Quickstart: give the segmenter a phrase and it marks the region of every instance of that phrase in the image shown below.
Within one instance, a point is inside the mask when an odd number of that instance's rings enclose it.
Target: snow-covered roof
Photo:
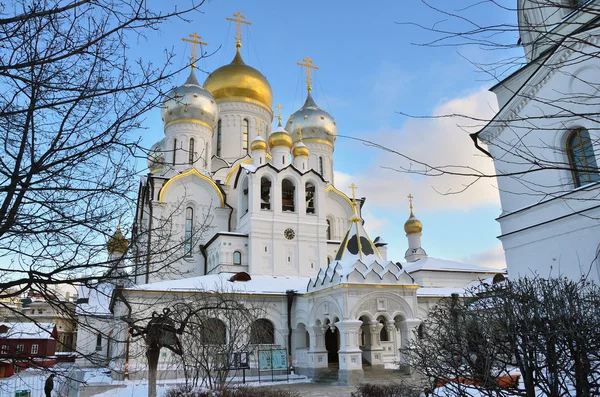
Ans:
[[[417,291],[417,296],[420,297],[437,297],[435,298],[449,297],[453,294],[457,294],[460,296],[465,296],[465,287],[460,288],[452,287],[441,287],[437,288],[433,287],[427,288],[419,288]]]
[[[8,327],[7,333],[0,333],[0,339],[51,339],[55,327],[55,323],[44,323],[22,322],[15,323],[5,322],[0,322],[0,329],[4,326]]]
[[[409,263],[404,266],[404,270],[410,273],[418,271],[444,271],[459,272],[482,273],[497,273],[501,271],[497,269],[483,267],[476,265],[463,263],[447,260],[429,257],[425,257],[411,263]]]
[[[305,293],[310,277],[288,276],[274,276],[252,275],[250,281],[238,281],[232,282],[228,280],[236,273],[222,273],[214,275],[208,275],[178,280],[171,280],[130,287],[126,290],[157,291],[183,291],[228,292],[255,294],[285,295],[287,290],[294,290],[300,293]]]
[[[91,288],[84,286],[80,287],[78,293],[78,302],[76,312],[80,315],[103,315],[110,314],[110,302],[113,291],[115,287],[113,284],[107,283],[102,283]]]

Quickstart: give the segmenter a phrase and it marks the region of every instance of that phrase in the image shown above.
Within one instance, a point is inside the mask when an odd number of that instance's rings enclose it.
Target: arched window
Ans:
[[[209,145],[207,141],[205,145],[204,160],[204,165],[206,166],[208,163],[208,159],[210,158],[209,149]]]
[[[261,203],[261,209],[264,210],[271,210],[271,182],[268,178],[263,176],[261,179],[261,197],[260,195]]]
[[[327,219],[326,222],[327,222],[326,237],[327,240],[331,240],[331,223],[329,219]]]
[[[189,164],[193,164],[194,163],[195,153],[194,155],[195,143],[194,138],[190,138],[189,143],[189,155],[188,162]]]
[[[240,251],[235,251],[233,254],[233,264],[236,265],[241,265],[242,263],[242,255]]]
[[[295,195],[295,187],[292,181],[288,179],[284,179],[282,182],[282,211],[295,211],[295,205],[294,201]]]
[[[282,164],[285,165],[286,163],[285,159],[285,155],[283,155],[282,158]]]
[[[322,177],[324,175],[323,164],[323,157],[319,157],[319,173]]]
[[[174,139],[173,142],[173,152],[172,165],[175,166],[176,162],[176,155],[177,143],[177,139]]]
[[[417,336],[419,339],[423,339],[425,336],[424,324],[422,322],[418,327],[417,332]]]
[[[241,193],[240,191],[241,197],[240,195],[241,202],[239,208],[239,214],[240,218],[245,215],[248,211],[249,207],[249,199],[248,195],[249,191],[248,178],[245,178],[242,184]]]
[[[269,320],[265,319],[259,319],[252,323],[251,327],[250,344],[275,344],[275,337],[274,326]]]
[[[385,342],[390,341],[389,334],[385,323],[385,319],[380,317],[379,320],[379,321],[383,326],[380,331],[380,340],[381,342]]]
[[[221,156],[222,136],[222,121],[223,120],[219,119],[217,129],[217,143],[216,154],[217,156]]]
[[[220,320],[216,318],[205,318],[207,319],[202,319],[199,325],[200,331],[200,338],[202,343],[212,345],[222,345],[226,343],[227,336],[226,333],[226,327],[224,323]]]
[[[571,132],[567,140],[566,146],[570,167],[572,171],[574,187],[579,187],[586,184],[600,180],[600,174],[599,174],[591,140],[588,131],[584,129],[579,129]]]
[[[186,209],[185,232],[185,256],[192,256],[193,240],[193,208],[189,207]]]
[[[242,123],[242,140],[243,150],[247,152],[248,148],[248,137],[249,127],[249,123],[248,119],[244,119]]]
[[[315,187],[312,183],[308,182],[305,184],[306,198],[306,213],[309,214],[315,214]]]
[[[96,351],[98,351],[102,350],[102,334],[100,333],[97,334],[96,345]]]

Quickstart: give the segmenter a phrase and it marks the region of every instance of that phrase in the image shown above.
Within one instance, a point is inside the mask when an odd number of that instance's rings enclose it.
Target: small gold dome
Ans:
[[[250,148],[251,152],[253,152],[258,150],[267,151],[267,142],[261,136],[257,136],[251,143]]]
[[[284,146],[290,149],[292,146],[292,139],[290,135],[280,126],[276,131],[271,134],[268,141],[270,149],[271,148],[279,146]]]
[[[421,233],[423,228],[422,224],[414,215],[411,210],[411,215],[404,225],[404,229],[407,235],[408,234],[419,234]]]
[[[127,251],[129,247],[129,241],[125,238],[118,226],[116,232],[111,236],[106,245],[109,254],[117,254],[124,255]]]
[[[273,96],[271,87],[265,76],[255,69],[245,64],[238,49],[232,62],[217,69],[210,74],[205,81],[204,88],[211,93],[218,103],[233,101],[244,101],[258,104],[265,107],[270,110],[272,107],[272,100]]]
[[[299,157],[303,156],[305,157],[309,157],[309,149],[301,142],[294,147],[293,152],[293,156],[295,157]]]

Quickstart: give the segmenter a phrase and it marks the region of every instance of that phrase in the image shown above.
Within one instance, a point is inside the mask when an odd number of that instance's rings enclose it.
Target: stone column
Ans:
[[[310,341],[310,347],[308,351],[308,371],[307,375],[314,378],[316,376],[321,372],[328,372],[328,364],[327,351],[325,345],[325,335],[321,326],[306,327],[309,333]]]
[[[380,368],[380,369],[384,367],[383,356],[383,348],[381,345],[380,336],[380,332],[384,325],[377,321],[372,321],[369,325],[369,329],[371,337],[370,342],[369,350],[370,352],[369,356],[371,365],[374,368]]]
[[[419,326],[422,321],[415,318],[406,320],[395,322],[395,325],[401,335],[399,349],[399,356],[400,370],[406,374],[410,374],[411,370],[408,359],[407,352],[402,350],[409,347],[410,343],[413,339],[415,337],[416,327]]]
[[[355,320],[346,320],[335,323],[340,335],[340,349],[338,353],[339,359],[339,368],[338,377],[341,384],[352,384],[360,382],[364,377],[364,372],[362,368],[362,352],[358,344],[358,333],[363,321]]]

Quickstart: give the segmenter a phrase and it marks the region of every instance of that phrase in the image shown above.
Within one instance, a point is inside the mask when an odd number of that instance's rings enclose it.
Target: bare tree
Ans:
[[[418,338],[413,341],[409,354],[412,365],[430,380],[432,389],[443,384],[458,395],[469,395],[469,390],[475,389],[486,396],[549,396],[574,395],[584,397],[596,395],[600,389],[598,346],[600,341],[597,333],[600,291],[597,285],[584,280],[578,282],[562,279],[525,278],[513,282],[505,281],[490,285],[483,285],[463,299],[456,296],[443,300],[430,313]],[[522,387],[509,387],[521,381]]]

